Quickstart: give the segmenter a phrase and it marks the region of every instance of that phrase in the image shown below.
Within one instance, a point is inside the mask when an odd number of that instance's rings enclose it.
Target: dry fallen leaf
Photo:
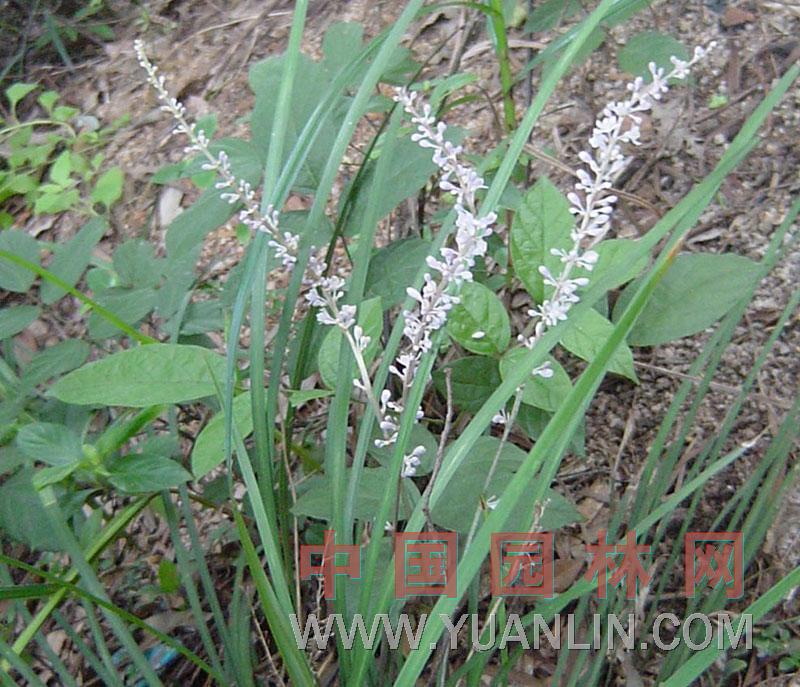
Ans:
[[[728,7],[724,13],[721,20],[722,25],[726,28],[730,28],[748,23],[749,22],[755,21],[756,17],[753,13],[738,7]]]

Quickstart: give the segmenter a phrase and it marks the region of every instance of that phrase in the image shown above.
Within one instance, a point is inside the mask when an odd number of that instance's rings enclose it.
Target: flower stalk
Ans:
[[[551,254],[558,257],[563,265],[562,271],[555,277],[544,264],[538,268],[545,285],[552,288],[551,294],[539,305],[527,311],[533,322],[517,340],[531,350],[547,329],[567,319],[570,308],[581,299],[577,291],[588,284],[589,278],[571,276],[575,267],[590,272],[598,260],[598,253],[592,249],[605,238],[610,228],[610,222],[618,197],[610,192],[614,180],[630,161],[622,152],[622,144],[641,145],[640,134],[641,114],[649,110],[668,90],[671,79],[686,79],[692,66],[705,57],[716,45],[712,42],[708,48],[696,47],[692,59],[686,62],[674,56],[670,57],[673,67],[668,73],[653,62],[649,63],[650,83],[646,83],[641,76],[626,86],[630,94],[626,100],[610,102],[597,119],[588,142],[591,150],[580,151],[578,157],[587,167],[577,171],[578,181],[575,185],[575,191],[569,193],[570,211],[578,221],[570,236],[572,244],[568,250],[552,248]]]

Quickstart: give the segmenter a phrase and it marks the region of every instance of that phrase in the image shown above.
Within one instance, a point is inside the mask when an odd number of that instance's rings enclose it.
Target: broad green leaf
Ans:
[[[39,315],[41,310],[35,306],[24,305],[7,307],[0,310],[0,341],[4,340],[15,335],[23,330],[35,320]]]
[[[525,458],[526,453],[511,443],[502,444],[498,438],[484,435],[478,439],[457,473],[450,481],[432,511],[432,519],[436,525],[466,534],[469,530],[475,513],[482,501],[486,503],[489,499],[500,496]],[[582,520],[581,516],[572,504],[555,491],[549,490],[546,497],[549,502],[543,513],[540,525],[542,530],[554,530]],[[510,522],[528,522],[536,504],[522,502],[512,516]],[[487,488],[483,486],[499,449],[500,451],[495,470]]]
[[[84,363],[89,356],[91,349],[87,343],[76,339],[69,339],[46,348],[36,354],[24,368],[21,377],[22,386],[32,388],[42,383],[75,369]]]
[[[569,203],[560,191],[545,177],[541,177],[527,193],[513,221],[510,239],[510,250],[515,272],[536,302],[541,303],[544,298],[544,286],[539,267],[545,264],[555,275],[561,271],[561,260],[549,252],[554,248],[566,249],[571,245],[570,232],[574,225],[574,217],[569,211]]]
[[[498,361],[493,358],[481,356],[468,356],[448,363],[433,372],[433,379],[435,387],[441,395],[446,397],[446,370],[450,370],[453,401],[457,408],[469,412],[477,412],[483,404],[501,383]]]
[[[571,323],[560,341],[561,345],[567,350],[582,359],[591,362],[600,350],[614,330],[614,325],[594,309],[589,309]],[[616,351],[609,364],[609,371],[626,377],[637,382],[637,377],[634,369],[632,352],[628,346],[623,344]]]
[[[80,467],[80,462],[76,460],[68,464],[41,468],[33,475],[32,482],[34,486],[38,491],[46,487],[63,481]]]
[[[383,326],[383,315],[380,298],[372,298],[362,302],[358,308],[357,322],[363,329],[365,335],[372,339],[364,353],[364,357],[367,363],[372,361],[380,345],[380,338]],[[321,345],[317,358],[320,375],[325,385],[331,388],[335,388],[339,362],[339,354],[340,344],[343,340],[341,328],[331,327]]]
[[[223,151],[228,155],[230,166],[237,178],[258,180],[263,172],[263,160],[254,149],[250,141],[237,138],[227,137],[212,142],[209,147],[212,155],[217,155]],[[199,155],[186,164],[183,176],[195,178],[209,173],[202,168],[208,162],[204,155]]]
[[[151,288],[129,289],[130,288],[113,287],[96,295],[95,300],[114,314],[128,325],[134,326],[153,310],[156,302],[156,291]],[[109,338],[120,333],[116,326],[96,312],[92,312],[89,318],[88,327],[90,336],[96,340]]]
[[[757,263],[747,258],[733,254],[684,254],[678,256],[656,287],[648,303],[628,336],[628,343],[637,346],[653,346],[700,332],[725,315],[757,277],[759,268]],[[633,282],[621,295],[614,308],[614,322],[618,319],[638,282]]]
[[[672,69],[671,55],[683,60],[690,60],[690,54],[684,45],[671,36],[655,31],[646,31],[632,36],[618,54],[618,64],[622,70],[636,76],[642,76],[648,84],[652,79],[648,66],[650,62],[655,62],[657,66],[668,72]]]
[[[322,64],[328,74],[330,79],[334,79],[338,73],[357,57],[362,49],[364,27],[361,23],[351,22],[335,22],[328,27],[322,40],[322,50],[324,57]]]
[[[14,254],[30,262],[39,264],[39,249],[37,241],[28,234],[22,231],[14,229],[0,231],[0,249]],[[35,273],[0,257],[0,289],[20,293],[25,293],[30,289],[36,277]]]
[[[64,190],[60,187],[53,184],[45,184],[38,189],[43,192],[34,203],[34,214],[53,214],[65,211],[77,204],[80,200],[80,194],[77,189],[71,188]]]
[[[8,87],[5,92],[6,96],[8,99],[12,113],[15,112],[16,106],[25,96],[37,88],[37,84],[20,83],[15,83]]]
[[[119,278],[118,286],[141,288],[154,287],[158,285],[161,279],[161,260],[156,260],[153,247],[149,242],[141,239],[132,239],[123,243],[116,248],[113,255],[113,264]]]
[[[266,160],[277,103],[275,96],[279,89],[285,61],[285,56],[271,57],[256,63],[250,68],[249,81],[255,96],[255,103],[250,119],[252,146]],[[281,164],[287,159],[305,124],[310,118],[331,83],[329,73],[321,63],[313,60],[304,54],[300,54],[296,73],[302,74],[303,87],[293,89],[289,121],[283,145],[283,157]],[[296,184],[298,191],[312,193],[316,190],[340,124],[346,112],[348,100],[342,98],[327,113],[325,118],[320,122],[313,147],[299,174]]]
[[[191,302],[186,309],[180,331],[183,336],[189,336],[214,331],[222,331],[224,328],[224,320],[221,302],[215,298],[211,300]]]
[[[584,276],[588,277],[593,280],[598,280],[601,276],[605,277],[609,273],[614,275],[613,281],[609,287],[609,291],[635,278],[647,267],[648,261],[646,255],[632,262],[629,257],[638,248],[638,240],[628,239],[608,239],[597,245],[594,249],[598,254],[598,259],[591,273],[584,272]]]
[[[29,462],[28,458],[12,444],[0,447],[0,476],[4,476],[13,472],[19,467]],[[2,416],[2,410],[0,410],[0,416]]]
[[[59,424],[43,422],[38,422],[25,425],[19,430],[15,439],[16,446],[29,458],[46,463],[52,466],[65,466],[73,464],[81,460],[83,456],[80,438],[66,426]]]
[[[96,203],[101,203],[108,209],[121,197],[124,183],[124,172],[118,167],[113,167],[105,172],[99,177],[91,194],[91,200]]]
[[[207,190],[188,208],[178,215],[168,227],[166,237],[167,252],[171,255],[179,255],[186,252],[200,242],[210,232],[224,224],[236,212],[236,207],[219,198],[219,191],[213,188]]]
[[[527,404],[552,412],[556,411],[571,390],[572,386],[568,375],[561,365],[551,356],[546,357],[554,373],[552,377],[547,379],[540,376],[534,376],[525,384],[522,401]],[[509,349],[500,361],[500,374],[503,379],[517,366],[519,359],[525,355],[526,351],[520,347]]]
[[[70,180],[70,175],[72,171],[71,156],[69,150],[65,150],[58,156],[52,165],[49,172],[50,179],[56,184],[63,187],[69,186]]]
[[[364,468],[361,474],[354,509],[354,518],[361,520],[371,520],[378,511],[389,480],[395,479],[386,468]],[[307,480],[307,490],[302,493],[291,510],[295,516],[304,516],[330,522],[332,515],[332,491],[329,478],[324,475],[316,475]],[[412,479],[403,479],[403,489],[399,504],[399,516],[402,520],[408,517],[419,498],[419,492]],[[349,475],[352,469],[347,469]]]
[[[53,90],[48,90],[37,97],[37,102],[49,113],[53,111],[53,107],[59,98],[58,92]]]
[[[28,174],[13,174],[4,183],[2,187],[3,192],[8,191],[21,195],[28,193],[38,187],[38,181]],[[4,194],[4,197],[11,194]]]
[[[53,246],[55,254],[49,266],[48,270],[71,286],[75,285],[90,262],[94,248],[107,229],[107,223],[103,218],[97,217],[91,220],[66,244]],[[40,295],[44,304],[51,304],[65,295],[65,291],[47,280],[43,280],[40,291]]]
[[[219,197],[224,191],[212,187],[206,190],[193,204],[178,215],[167,228],[165,240],[168,255],[173,259],[185,254],[204,239],[207,234],[222,225],[235,214],[239,206],[231,204]],[[235,176],[256,186],[260,180],[263,169],[264,159],[252,143],[236,139],[224,139],[211,144],[210,149],[215,154],[223,150],[228,154],[231,168]],[[186,171],[188,175],[195,169],[199,171],[202,161],[198,159],[187,166]]]
[[[191,469],[195,478],[200,479],[216,467],[221,464],[225,457],[224,450],[225,426],[223,413],[219,412],[210,420],[197,437],[191,455]],[[253,430],[253,420],[251,410],[251,396],[249,390],[233,399],[233,419],[234,425],[243,439],[250,435]]]
[[[192,475],[178,463],[168,458],[159,455],[131,454],[114,460],[108,468],[109,473],[108,479],[111,484],[122,491],[129,493],[142,493],[153,492],[176,487],[192,479]]]
[[[477,282],[465,282],[459,294],[459,303],[453,307],[448,317],[447,332],[468,351],[484,355],[498,355],[505,351],[509,343],[511,334],[509,318],[504,305],[491,290]]]
[[[353,209],[348,219],[348,226],[354,231],[362,226],[364,213],[374,193],[378,193],[378,208],[375,219],[380,220],[391,212],[404,200],[410,197],[422,188],[437,169],[431,158],[430,150],[421,147],[405,135],[395,142],[392,148],[392,163],[385,177],[383,185],[376,192],[373,181],[378,162],[377,158],[367,161],[364,173],[361,178]],[[463,137],[463,131],[448,127],[446,138],[457,144]],[[382,147],[378,147],[375,156],[381,155]]]
[[[402,303],[406,297],[406,289],[413,283],[420,268],[430,251],[430,243],[420,238],[408,238],[393,243],[377,251],[371,259],[365,284],[365,296],[370,297],[381,296],[383,307],[388,309]]]
[[[0,485],[0,530],[12,538],[34,549],[53,551],[60,550],[59,540],[53,532],[40,497],[32,482],[34,471],[27,469],[23,469]]]
[[[93,404],[114,406],[141,407],[163,404],[176,404],[214,395],[220,380],[224,379],[225,362],[223,357],[207,349],[196,346],[172,344],[151,344],[113,354],[75,370],[58,381],[50,390],[51,395],[66,403],[81,405]]]
[[[78,114],[79,110],[74,107],[63,105],[54,108],[52,115],[53,119],[60,122],[67,122]]]
[[[182,253],[168,255],[163,264],[163,273],[164,279],[157,292],[156,310],[160,317],[168,319],[178,311],[182,304],[187,293],[192,287],[196,279],[195,268],[202,248],[202,244],[196,244]],[[232,271],[228,278],[231,279]]]

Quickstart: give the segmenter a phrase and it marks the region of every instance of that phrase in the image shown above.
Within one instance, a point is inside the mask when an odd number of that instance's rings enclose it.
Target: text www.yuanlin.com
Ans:
[[[682,643],[692,651],[700,651],[715,643],[718,648],[752,648],[752,615],[722,613],[711,616],[695,613],[682,620],[672,612],[657,615],[652,625],[644,630],[635,623],[633,613],[626,616],[594,614],[591,626],[576,624],[572,614],[561,616],[557,614],[546,621],[545,617],[536,615],[526,626],[519,614],[509,614],[502,626],[492,617],[489,622],[481,622],[477,614],[465,614],[455,620],[446,615],[439,616],[452,650],[464,642],[469,641],[473,650],[481,651],[513,645],[528,649],[537,649],[546,645],[556,649],[594,650],[624,648],[628,650],[654,648],[665,651],[673,649]],[[367,649],[373,649],[384,637],[390,650],[402,646],[415,650],[419,648],[428,619],[428,614],[421,615],[415,622],[406,614],[402,614],[393,622],[387,614],[376,614],[368,628],[362,616],[357,613],[349,623],[339,614],[331,614],[321,621],[316,615],[309,615],[302,628],[296,614],[291,614],[290,619],[297,644],[300,649],[317,648],[324,651],[337,637],[344,649],[351,649],[357,640]]]

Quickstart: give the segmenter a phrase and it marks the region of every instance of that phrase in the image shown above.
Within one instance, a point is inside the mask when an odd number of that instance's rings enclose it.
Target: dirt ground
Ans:
[[[677,88],[645,123],[646,143],[638,149],[623,188],[636,199],[622,202],[614,227],[618,236],[639,236],[713,168],[733,136],[777,76],[800,54],[800,4],[789,0],[747,2],[680,0],[659,3],[608,33],[604,44],[563,83],[530,141],[537,150],[548,150],[563,165],[574,166],[597,113],[609,99],[620,96],[629,77],[618,69],[615,55],[630,35],[644,29],[669,32],[689,47],[717,39],[721,47],[697,71],[695,88]],[[111,163],[122,166],[127,178],[124,199],[113,211],[113,232],[100,247],[109,254],[114,243],[136,235],[160,243],[169,220],[198,195],[189,183],[177,183],[168,190],[150,183],[151,174],[182,157],[183,143],[170,136],[171,125],[158,110],[142,79],[131,48],[134,37],[145,39],[151,57],[168,77],[171,88],[195,116],[217,112],[219,134],[241,136],[247,133],[246,117],[254,102],[246,82],[249,64],[282,51],[287,38],[293,3],[246,0],[216,1],[154,0],[146,4],[148,21],[133,6],[120,1],[116,40],[72,72],[42,66],[32,75],[65,93],[72,103],[106,123],[128,112],[132,123],[116,135],[108,152]],[[635,351],[639,386],[613,377],[605,382],[587,418],[587,457],[566,459],[564,473],[585,471],[586,477],[563,482],[562,490],[590,514],[607,499],[609,483],[618,491],[637,483],[638,472],[670,401],[708,337],[702,334],[673,344]],[[692,232],[686,250],[737,253],[758,260],[800,188],[800,91],[795,84],[768,120],[757,148],[724,183],[718,199]],[[800,285],[800,247],[794,245],[760,289],[724,358],[691,436],[692,447],[712,437],[793,291]],[[493,56],[484,25],[465,10],[452,8],[429,14],[407,41],[418,59],[431,58],[425,74],[439,77],[455,67],[479,75],[479,84],[499,107],[500,88]],[[737,421],[730,448],[775,430],[797,393],[800,379],[800,324],[795,314],[769,357]],[[310,4],[305,51],[318,56],[324,29],[337,20],[363,22],[368,38],[390,23],[401,2],[316,0]],[[800,562],[800,491],[795,487],[760,560],[764,588]],[[488,105],[472,105],[455,110],[447,119],[468,129],[467,148],[477,153],[487,151],[501,139],[496,114]],[[244,252],[231,226],[210,235],[202,258],[205,275],[223,278]],[[711,515],[731,490],[746,480],[767,443],[763,439],[714,486],[715,496],[702,506]],[[547,36],[511,31],[513,63],[520,67]],[[139,545],[154,560],[169,541],[154,523]],[[530,175],[546,174],[565,190],[571,179],[561,168],[535,158]],[[39,238],[60,239],[76,231],[77,221],[68,216],[44,230]],[[528,307],[522,292],[509,295],[519,319]],[[523,109],[530,89],[523,84],[515,92],[518,112]],[[34,339],[43,346],[52,333],[42,326]],[[711,110],[710,98],[725,95],[728,104]],[[536,71],[530,91],[536,92]]]

